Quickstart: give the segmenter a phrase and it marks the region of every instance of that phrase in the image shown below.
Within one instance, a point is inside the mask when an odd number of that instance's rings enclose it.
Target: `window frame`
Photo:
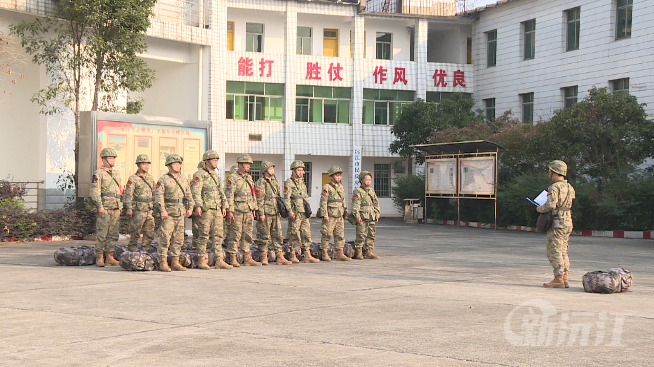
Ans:
[[[297,29],[298,30],[297,37],[296,54],[299,55],[312,55],[313,35],[313,28],[311,27],[298,26]],[[300,28],[307,29],[309,30],[309,36],[300,36],[299,32]],[[308,49],[309,47],[308,53],[304,53],[304,48],[305,44],[304,43],[307,39],[308,41]],[[298,50],[297,47],[301,47],[301,50]],[[300,51],[302,52],[297,52]]]
[[[257,52],[262,53],[264,49],[264,44],[265,24],[263,23],[246,23],[246,52]],[[255,36],[259,38],[259,50],[251,50],[250,47],[251,46],[249,42],[250,36]],[[261,32],[259,33],[252,32],[248,30],[248,26],[250,26],[251,25],[261,25]],[[253,47],[251,48],[254,48],[254,44],[252,45]]]
[[[227,24],[227,50],[230,51],[234,51],[234,42],[235,22],[233,21],[228,21]],[[231,46],[230,43],[230,33],[231,35]],[[229,29],[230,27],[231,25],[231,30]]]
[[[521,109],[522,114],[521,118],[523,123],[529,123],[533,124],[534,120],[534,92],[526,93],[520,95]],[[530,110],[529,113],[525,113],[527,108]],[[529,117],[527,120],[527,115]]]
[[[630,81],[628,77],[626,78],[622,78],[611,80],[610,81],[611,88],[614,95],[620,93],[624,93],[629,94],[629,87]],[[616,86],[620,83],[622,83],[621,88],[616,88]]]
[[[631,38],[632,29],[633,21],[633,0],[616,0],[616,17],[615,23],[616,27],[615,40],[627,39]],[[621,10],[625,10],[625,22],[624,27],[621,27],[621,21],[620,17]],[[625,5],[621,5],[621,1],[625,1]]]
[[[536,23],[536,19],[531,19],[521,23],[523,42],[523,60],[533,60],[535,57],[535,47]]]
[[[250,171],[249,172],[253,181],[253,182],[257,182],[259,178],[263,177],[262,176],[261,167],[262,161],[258,161],[254,160],[250,167]]]
[[[566,48],[566,52],[571,51],[578,50],[580,43],[580,7],[576,7],[564,11],[565,15],[566,27],[566,35],[565,40]],[[571,47],[570,38],[571,32],[574,32],[574,43]],[[575,16],[576,13],[576,18],[570,19],[571,15]]]
[[[496,114],[496,99],[494,98],[483,99],[484,103],[484,111],[486,119],[486,122],[491,123],[489,122],[494,122],[496,117],[495,112]],[[491,117],[490,111],[492,111],[492,115]],[[492,106],[489,105],[492,103]]]
[[[376,32],[376,37],[375,41],[376,46],[375,51],[375,58],[379,60],[392,60],[393,56],[393,45],[392,47],[393,34],[389,32]],[[390,37],[390,41],[379,41],[380,34],[384,37],[388,35]],[[380,45],[382,53],[380,58]],[[389,53],[385,56],[384,54],[386,51]],[[386,49],[387,46],[387,50]]]
[[[570,86],[562,88],[563,90],[564,106],[562,107],[567,108],[571,107],[578,102],[578,86],[576,85],[574,86]]]
[[[300,85],[296,85],[296,113],[295,122],[317,123],[330,124],[350,124],[350,111],[352,96],[352,88],[346,87],[336,87],[320,86]],[[336,101],[335,117],[335,121],[325,121],[327,105],[327,101]],[[312,121],[313,114],[312,109],[317,101],[320,101],[321,107],[321,114],[320,112],[321,121]],[[328,87],[331,97],[325,96],[316,96],[316,88],[324,88],[323,93]],[[297,93],[297,87],[307,88],[311,88],[312,92],[311,96]],[[340,89],[349,91],[349,97],[334,97]],[[347,115],[347,122],[341,122],[341,119]],[[306,119],[299,115],[303,115],[306,107]],[[300,105],[300,101],[307,100],[307,102]],[[347,108],[347,113],[341,110],[341,108]]]
[[[495,29],[484,33],[486,38],[486,55],[487,67],[495,67],[497,64],[497,29]],[[490,38],[491,34],[493,37],[493,39]],[[492,64],[491,61],[491,54],[492,56]]]
[[[249,121],[278,122],[283,122],[283,107],[284,95],[274,94],[268,90],[274,87],[280,88],[283,94],[283,84],[275,83],[244,82],[240,81],[226,81],[227,88],[225,93],[226,105],[226,120]],[[254,85],[255,84],[263,84],[263,93],[255,93],[248,90],[247,83]],[[243,101],[243,113],[245,118],[236,118],[237,114],[237,97]],[[235,83],[234,88],[238,83],[242,83],[243,87],[240,92],[233,92],[227,91],[229,87],[229,83]],[[279,107],[281,114],[275,116],[272,112]],[[258,118],[258,107],[259,103],[261,107],[261,118]],[[273,105],[271,102],[273,99],[280,100]],[[254,111],[254,118],[251,117]]]
[[[386,164],[382,163],[375,163],[373,169],[373,187],[378,198],[391,198],[391,164],[389,163]]]
[[[339,57],[339,49],[340,45],[339,32],[340,34],[339,29],[335,28],[324,28],[323,31],[323,56],[330,57]],[[324,43],[325,45],[325,39],[335,39],[336,41],[335,55],[329,56],[324,55],[325,53],[325,48]],[[326,31],[327,32],[335,32],[336,36],[335,37],[329,36],[325,36]]]
[[[307,188],[307,194],[310,198],[312,195],[311,196],[312,189],[311,191],[312,179],[312,162],[308,162],[304,161],[304,165],[305,165],[303,178],[305,185]]]
[[[370,89],[364,88],[364,93],[362,109],[362,120],[363,124],[370,125],[393,126],[401,114],[402,108],[406,104],[415,102],[415,92],[413,91],[378,89]],[[377,110],[385,110],[386,114],[382,119],[384,123],[378,123],[377,116]],[[366,123],[367,109],[372,106],[372,123]],[[412,93],[413,100],[408,100],[400,99],[400,93]],[[394,94],[394,98],[389,98],[390,94]],[[372,93],[376,95],[371,98]],[[381,95],[383,91],[384,96]]]

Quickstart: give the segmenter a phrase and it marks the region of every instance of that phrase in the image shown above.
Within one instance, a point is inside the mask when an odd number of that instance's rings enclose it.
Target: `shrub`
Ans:
[[[423,173],[418,175],[396,175],[393,180],[393,185],[391,189],[392,193],[392,199],[395,207],[402,212],[404,213],[405,199],[419,199],[424,200],[425,192],[425,177]]]

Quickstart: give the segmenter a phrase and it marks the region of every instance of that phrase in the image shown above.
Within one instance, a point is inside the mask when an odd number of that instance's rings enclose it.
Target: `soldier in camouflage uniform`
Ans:
[[[96,266],[100,267],[109,266],[116,266],[120,264],[114,257],[114,247],[119,238],[119,219],[122,205],[121,201],[122,195],[122,189],[120,185],[120,176],[118,171],[113,169],[117,155],[116,151],[112,148],[104,148],[100,154],[102,160],[102,164],[101,168],[95,171],[91,188],[91,198],[97,208],[96,231]],[[106,263],[104,256],[106,253]]]
[[[253,222],[257,208],[257,202],[255,197],[254,184],[249,173],[250,166],[253,162],[249,155],[245,154],[237,157],[238,169],[235,173],[230,174],[226,185],[227,209],[228,207],[227,218],[228,227],[227,244],[227,251],[230,257],[230,264],[236,267],[240,266],[236,258],[239,243],[244,254],[244,265],[249,266],[261,266],[261,263],[253,260],[250,250],[252,243]]]
[[[309,199],[306,185],[303,179],[305,166],[303,162],[299,160],[295,160],[290,167],[292,171],[292,176],[285,181],[284,188],[285,203],[289,211],[288,223],[289,229],[289,241],[292,248],[299,244],[302,249],[304,257],[303,262],[308,263],[320,262],[320,260],[313,257],[310,252],[311,236],[309,219],[306,215],[305,206],[305,202]],[[294,251],[290,251],[292,262],[299,262]]]
[[[362,171],[359,176],[360,187],[356,188],[353,193],[352,204],[352,208],[353,214],[357,222],[356,229],[355,250],[355,254],[354,258],[359,260],[364,259],[363,252],[363,247],[365,243],[367,250],[366,259],[379,259],[379,257],[373,253],[376,230],[376,223],[379,219],[381,210],[377,196],[375,192],[370,186],[372,182],[372,174],[367,171]]]
[[[191,216],[194,203],[189,182],[181,173],[181,169],[183,161],[182,157],[176,154],[171,154],[167,157],[166,162],[169,172],[161,177],[157,182],[154,196],[156,205],[161,213],[162,222],[159,232],[160,243],[158,249],[158,254],[161,271],[168,272],[172,270],[183,271],[187,269],[179,263],[180,252],[184,242],[184,236],[185,218]],[[170,268],[167,263],[167,255],[169,246],[171,246],[171,252],[172,258]]]
[[[283,242],[282,233],[281,216],[279,213],[277,205],[277,198],[281,196],[281,190],[274,174],[275,165],[272,162],[266,161],[261,164],[262,177],[255,184],[255,193],[257,200],[258,209],[257,214],[257,237],[258,247],[262,254],[262,259],[261,264],[268,265],[268,250],[271,243],[276,254],[276,263],[279,265],[290,265],[292,262],[285,259],[283,251],[282,240]]]
[[[153,178],[148,172],[151,162],[150,158],[145,154],[140,154],[136,159],[136,164],[138,168],[137,172],[129,177],[124,192],[124,206],[126,209],[126,215],[130,220],[130,239],[128,245],[128,251],[135,251],[137,247],[138,241],[142,233],[143,237],[141,246],[144,250],[148,250],[154,238],[154,219],[153,215],[154,199],[153,195],[155,183]]]
[[[203,159],[205,166],[194,174],[191,186],[192,195],[195,202],[195,216],[198,227],[198,239],[196,244],[198,255],[198,269],[210,269],[206,259],[207,251],[207,243],[210,237],[212,241],[209,249],[214,255],[216,269],[232,269],[231,265],[225,263],[222,245],[224,232],[223,231],[223,217],[226,215],[227,205],[225,194],[222,187],[219,175],[215,170],[218,164],[219,158],[219,154],[214,150],[210,150],[204,153]]]
[[[560,160],[553,160],[548,165],[548,173],[550,178],[553,183],[548,189],[547,202],[543,205],[536,208],[539,213],[550,213],[554,218],[551,228],[547,232],[547,256],[553,268],[554,278],[551,282],[542,284],[547,288],[568,288],[568,277],[570,265],[568,254],[568,241],[573,229],[571,211],[572,203],[575,198],[575,191],[565,178],[567,171],[567,167],[566,163]]]
[[[196,250],[197,248],[197,242],[199,238],[198,220],[197,222],[198,216],[194,214],[192,216],[192,245],[191,249]],[[197,166],[197,170],[201,170],[206,166],[205,161],[200,161]],[[211,244],[211,238],[209,238],[208,245],[209,247]],[[191,187],[193,185],[192,181],[191,183]]]
[[[341,182],[343,170],[337,166],[333,166],[327,171],[331,177],[331,181],[323,187],[320,200],[319,217],[323,217],[321,233],[321,248],[323,261],[331,261],[328,252],[329,243],[333,235],[335,244],[334,255],[334,260],[345,261],[351,261],[351,259],[344,254],[343,250],[345,242],[344,235],[344,220],[347,211],[345,198],[346,196]]]

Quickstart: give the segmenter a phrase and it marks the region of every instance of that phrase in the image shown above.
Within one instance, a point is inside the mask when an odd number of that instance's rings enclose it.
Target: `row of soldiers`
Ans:
[[[224,189],[217,171],[219,156],[215,150],[206,151],[190,183],[181,173],[183,157],[171,153],[164,162],[169,171],[156,182],[149,172],[151,161],[145,153],[136,158],[137,172],[129,177],[124,190],[121,186],[119,173],[114,168],[117,152],[111,148],[101,150],[102,167],[94,173],[91,195],[92,200],[97,207],[96,234],[96,266],[114,266],[119,264],[113,255],[113,249],[119,237],[119,218],[124,204],[126,216],[130,218],[130,238],[127,250],[136,251],[139,238],[143,237],[141,247],[147,250],[154,238],[155,216],[161,219],[158,234],[160,241],[157,251],[161,271],[186,270],[178,261],[184,241],[184,219],[193,216],[195,244],[198,254],[198,269],[209,269],[207,251],[212,252],[216,269],[229,269],[240,266],[236,256],[239,246],[244,255],[244,266],[268,265],[268,248],[275,251],[278,266],[299,263],[295,251],[291,251],[288,260],[284,255],[281,219],[288,213],[288,239],[292,249],[299,244],[303,254],[303,262],[312,263],[321,262],[310,253],[311,236],[309,220],[312,216],[306,184],[303,180],[305,165],[298,159],[291,163],[292,176],[284,182],[283,194],[275,176],[275,165],[267,160],[261,164],[262,176],[255,184],[249,172],[253,161],[247,153],[238,157],[236,166],[232,167]],[[323,261],[331,261],[328,251],[330,240],[334,238],[334,260],[351,261],[344,253],[344,221],[348,216],[356,224],[355,259],[378,259],[374,252],[376,225],[380,216],[379,200],[371,186],[372,174],[365,170],[359,175],[360,187],[354,190],[352,198],[353,207],[351,213],[347,212],[346,197],[341,181],[343,171],[339,166],[329,168],[330,182],[323,186],[317,216],[322,218],[321,257]],[[262,254],[261,262],[255,261],[250,251],[253,240],[254,220],[257,226],[257,245]],[[226,255],[222,246],[225,229],[223,220],[227,222]],[[169,247],[171,256],[171,266],[167,260]]]

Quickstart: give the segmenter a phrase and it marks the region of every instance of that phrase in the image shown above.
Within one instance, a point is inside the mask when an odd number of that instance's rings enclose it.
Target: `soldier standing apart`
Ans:
[[[308,263],[320,262],[320,260],[312,257],[310,250],[311,239],[310,224],[304,206],[308,196],[307,188],[303,179],[305,166],[303,162],[299,160],[295,160],[291,165],[292,174],[291,178],[287,179],[284,185],[285,203],[289,211],[288,225],[289,227],[289,240],[291,247],[291,261],[295,263],[299,262],[295,254],[294,247],[298,244],[301,246],[304,256],[303,262]]]
[[[161,271],[168,272],[172,270],[180,271],[184,271],[187,269],[179,263],[179,258],[181,249],[184,242],[184,230],[185,226],[184,219],[191,216],[194,204],[188,180],[181,174],[181,169],[183,161],[182,157],[176,154],[171,154],[167,157],[166,162],[169,172],[161,177],[156,184],[155,195],[155,204],[160,210],[162,222],[159,233],[159,237],[161,241],[158,248],[158,255]],[[171,252],[172,258],[170,268],[167,263],[167,255],[169,246],[172,246]]]
[[[344,219],[346,215],[346,210],[345,193],[341,183],[343,170],[337,166],[333,166],[327,171],[331,177],[331,181],[327,184],[323,186],[320,202],[319,212],[323,218],[321,232],[322,236],[321,239],[322,261],[331,261],[328,252],[329,241],[334,237],[335,247],[334,260],[345,261],[351,261],[351,259],[344,254],[343,250],[345,242],[344,235]]]
[[[360,187],[356,188],[353,193],[352,204],[353,214],[357,222],[356,228],[355,251],[355,259],[364,259],[363,252],[364,243],[367,249],[366,259],[379,259],[379,257],[373,253],[376,230],[376,222],[378,222],[381,210],[377,196],[375,192],[370,186],[372,182],[372,174],[367,171],[362,171],[359,176]]]
[[[121,200],[121,192],[119,172],[113,169],[117,155],[116,151],[112,148],[103,148],[100,154],[102,160],[102,164],[101,168],[95,171],[91,188],[91,196],[92,200],[97,207],[96,230],[96,266],[100,267],[109,266],[116,266],[120,264],[114,257],[114,247],[119,237],[119,219],[122,205]],[[104,256],[106,253],[106,263]]]
[[[554,220],[551,227],[547,232],[547,256],[553,268],[554,278],[551,282],[542,284],[547,288],[568,288],[568,277],[570,265],[568,254],[568,241],[573,229],[573,225],[571,213],[572,202],[575,198],[575,191],[565,178],[567,171],[567,164],[560,160],[553,160],[548,165],[548,174],[550,179],[553,183],[548,189],[547,202],[543,205],[536,208],[539,213],[549,213],[553,216]]]
[[[216,269],[232,269],[232,266],[224,262],[224,254],[222,246],[224,233],[223,228],[223,218],[226,214],[227,204],[226,198],[221,184],[219,175],[215,170],[218,164],[219,158],[219,154],[214,150],[209,150],[203,154],[204,167],[195,173],[191,185],[191,189],[195,205],[195,220],[197,224],[198,238],[196,243],[198,255],[198,268],[206,270],[210,268],[207,262],[207,243],[211,235],[211,245],[209,249],[214,255]]]
[[[250,250],[252,244],[253,222],[257,208],[257,204],[255,196],[254,183],[249,173],[250,167],[253,162],[249,155],[245,154],[237,157],[238,169],[235,173],[231,173],[226,184],[228,236],[227,237],[227,251],[230,257],[230,262],[232,266],[236,267],[240,266],[236,258],[239,243],[244,254],[244,265],[249,266],[261,266],[261,263],[253,260]]]
[[[275,176],[275,165],[269,161],[262,162],[261,169],[263,175],[255,184],[255,191],[258,209],[257,214],[257,239],[259,249],[262,253],[262,259],[261,264],[268,265],[268,250],[271,243],[276,254],[276,263],[279,265],[288,265],[293,263],[285,259],[283,252],[282,241],[283,241],[282,234],[281,215],[279,213],[277,205],[277,198],[281,196],[281,191]]]
[[[143,250],[149,250],[150,245],[154,238],[154,220],[153,213],[154,199],[153,195],[155,183],[153,177],[148,173],[151,163],[149,156],[145,154],[141,154],[136,157],[137,172],[129,177],[124,192],[124,206],[126,209],[126,215],[130,220],[130,239],[128,245],[128,251],[136,251],[138,242],[142,233],[143,237],[141,246]]]

